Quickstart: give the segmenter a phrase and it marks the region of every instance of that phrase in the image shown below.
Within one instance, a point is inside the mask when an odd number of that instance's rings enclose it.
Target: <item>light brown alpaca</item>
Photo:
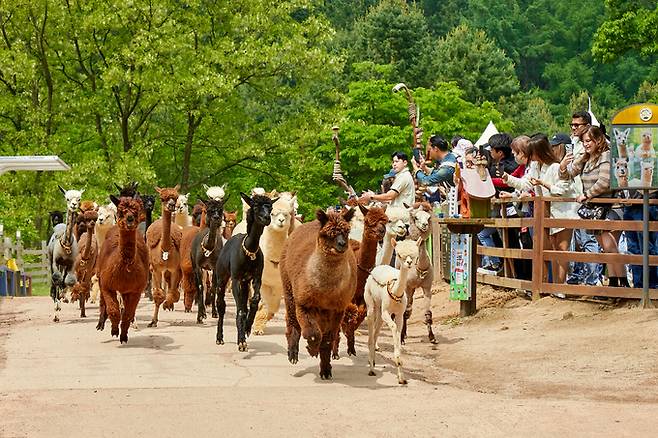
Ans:
[[[99,215],[93,209],[83,213],[83,217],[80,223],[84,223],[86,231],[81,237],[78,243],[80,250],[76,258],[74,267],[76,275],[77,281],[72,290],[72,303],[78,298],[80,301],[80,317],[86,317],[86,313],[85,304],[90,295],[92,278],[96,272],[96,264],[98,252],[98,248],[96,239],[94,235],[96,221]]]
[[[100,251],[98,259],[98,269],[101,292],[100,314],[97,329],[102,331],[109,315],[112,324],[111,336],[119,336],[119,322],[121,325],[120,343],[128,342],[128,329],[135,316],[135,311],[141,296],[147,284],[149,267],[147,249],[142,237],[137,232],[138,225],[143,219],[143,205],[139,197],[133,198],[123,197],[119,200],[111,194],[110,199],[118,206],[118,218],[117,225],[110,230]],[[125,308],[122,313],[119,308],[117,293],[122,296]]]
[[[224,222],[224,226],[222,232],[222,237],[227,241],[232,235],[233,231],[236,226],[237,222],[237,211],[223,211]]]
[[[196,288],[191,257],[192,243],[194,239],[201,229],[201,227],[194,225],[183,229],[180,247],[181,284],[184,295],[184,304],[185,312],[187,313],[191,312],[194,298],[196,294]]]
[[[180,295],[178,288],[181,276],[180,263],[180,246],[182,235],[182,227],[172,223],[172,214],[175,210],[178,197],[178,186],[171,188],[155,188],[160,197],[162,208],[162,216],[149,227],[146,234],[152,277],[154,309],[152,320],[148,327],[157,327],[159,308],[162,303],[165,310],[173,310],[174,303],[178,301]],[[166,295],[163,286],[163,278],[166,277],[167,288]]]
[[[350,228],[349,222],[354,214],[354,209],[347,209],[341,213],[317,211],[316,216],[318,220],[298,226],[285,243],[280,264],[280,269],[286,307],[286,315],[288,350],[288,359],[293,364],[298,362],[300,334],[307,340],[307,350],[312,357],[320,354],[320,375],[322,379],[331,379],[331,351],[334,338],[338,333],[345,309],[353,297],[357,278],[356,260],[348,239]]]
[[[90,211],[97,211],[98,206],[95,202],[86,200],[80,203],[79,211],[76,217],[75,224],[75,231],[76,239],[79,241],[82,235],[87,231],[87,227],[86,222],[84,218],[84,213]]]
[[[366,304],[364,298],[364,290],[366,281],[375,264],[376,259],[378,242],[385,236],[388,219],[383,208],[377,207],[366,208],[359,204],[360,209],[363,215],[363,234],[361,242],[351,241],[357,261],[357,282],[355,292],[351,303],[346,310],[342,324],[342,329],[347,339],[347,347],[348,355],[356,355],[354,333],[364,320],[367,313]],[[333,348],[333,359],[338,359],[339,336],[336,336]]]

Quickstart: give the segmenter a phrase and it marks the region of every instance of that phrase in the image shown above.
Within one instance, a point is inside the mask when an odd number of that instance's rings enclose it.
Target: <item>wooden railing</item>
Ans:
[[[579,285],[560,283],[548,283],[547,278],[547,262],[576,262],[629,264],[642,266],[644,256],[614,253],[594,253],[550,250],[548,243],[548,232],[550,228],[557,228],[620,231],[643,231],[643,221],[564,219],[554,219],[549,217],[551,202],[575,202],[574,198],[538,197],[509,199],[493,200],[494,205],[506,204],[510,202],[534,202],[534,216],[527,218],[503,218],[484,220],[485,226],[499,229],[503,244],[502,248],[477,245],[477,256],[495,256],[504,260],[503,275],[476,274],[478,282],[503,287],[531,291],[533,300],[539,299],[542,294],[559,293],[577,296],[595,296],[642,299],[643,295],[643,288]],[[441,240],[441,234],[446,228],[437,222],[445,222],[434,218],[433,235],[435,278],[445,277],[442,267],[442,257],[448,257],[445,246],[437,245]],[[533,249],[509,248],[508,229],[526,227],[533,229]],[[532,280],[524,280],[516,278],[513,259],[532,260]],[[596,202],[620,205],[642,205],[643,199],[597,199]],[[648,225],[649,231],[658,231],[658,221],[650,221]],[[650,266],[658,266],[658,255],[648,257]],[[658,299],[658,290],[652,289],[648,291],[650,299]],[[658,205],[658,200],[649,200],[650,205]]]

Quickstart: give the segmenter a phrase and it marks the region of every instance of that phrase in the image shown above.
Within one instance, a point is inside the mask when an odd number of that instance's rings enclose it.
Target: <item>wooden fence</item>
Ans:
[[[643,266],[643,255],[636,255],[613,253],[594,253],[552,250],[548,244],[548,233],[550,228],[557,228],[620,231],[643,231],[644,221],[563,219],[554,219],[549,217],[551,202],[575,202],[574,198],[535,197],[533,198],[494,200],[495,205],[515,201],[534,202],[534,216],[526,218],[506,218],[471,220],[479,223],[485,227],[499,228],[503,244],[502,248],[477,245],[477,256],[495,256],[504,260],[504,270],[502,275],[489,275],[477,274],[477,281],[491,285],[531,291],[533,300],[539,299],[542,294],[559,293],[576,296],[596,296],[643,299],[643,288],[637,288],[602,286],[577,285],[547,282],[547,262],[573,262],[630,264]],[[446,223],[457,223],[459,219],[434,219],[433,236],[435,278],[447,278],[445,257],[449,257],[446,242]],[[526,227],[533,230],[533,249],[510,249],[508,229]],[[532,260],[532,280],[526,280],[515,278],[513,259]],[[643,199],[616,199],[597,199],[596,203],[603,203],[625,205],[642,205]],[[658,221],[649,221],[648,229],[652,232],[658,232]],[[648,257],[650,266],[658,266],[658,256],[652,255]],[[648,291],[650,299],[658,299],[658,290],[652,289]],[[658,206],[658,200],[650,200],[649,204]],[[477,265],[472,268],[477,269]]]
[[[0,265],[5,265],[9,259],[14,259],[19,269],[32,278],[32,284],[45,283],[49,283],[49,271],[47,245],[46,241],[41,241],[41,248],[24,248],[21,240],[13,240],[9,237],[0,235]],[[24,261],[27,256],[29,261]]]

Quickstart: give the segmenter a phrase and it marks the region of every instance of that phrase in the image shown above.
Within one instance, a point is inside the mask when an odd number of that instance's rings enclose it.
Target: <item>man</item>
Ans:
[[[408,156],[402,152],[395,152],[391,155],[392,161],[392,169],[395,174],[395,179],[389,190],[384,193],[376,194],[371,191],[364,192],[359,200],[365,202],[375,201],[386,202],[390,202],[390,206],[397,206],[412,205],[415,200],[415,190],[413,178],[408,169]]]
[[[457,160],[454,154],[450,152],[447,141],[438,135],[433,135],[429,140],[429,153],[427,158],[434,161],[434,168],[430,169],[427,165],[425,160],[421,158],[420,162],[412,161],[412,165],[414,170],[414,175],[418,183],[426,186],[435,187],[445,183],[449,185],[454,185],[453,177]]]
[[[573,146],[574,161],[578,160],[585,152],[582,137],[589,128],[592,120],[590,114],[586,111],[580,111],[572,114],[572,119],[570,124],[571,132],[571,143]],[[567,283],[574,284],[601,285],[600,279],[602,270],[602,265],[597,263],[589,263],[575,262],[573,266],[573,271],[567,278]],[[600,253],[600,248],[594,236],[590,235],[583,229],[575,229],[572,245],[584,252],[595,253]],[[579,176],[573,179],[577,194],[582,194],[582,183]]]

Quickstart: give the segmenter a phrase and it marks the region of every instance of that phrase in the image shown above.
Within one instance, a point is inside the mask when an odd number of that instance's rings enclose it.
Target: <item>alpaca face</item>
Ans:
[[[623,144],[625,145],[627,141],[628,137],[630,133],[630,128],[626,128],[628,129],[622,131],[615,128],[612,130],[618,145]]]
[[[400,242],[396,242],[393,238],[392,243],[395,248],[397,258],[400,262],[402,266],[406,267],[408,269],[417,264],[419,255],[419,246],[422,241],[421,239],[415,242],[411,240],[405,240]]]
[[[272,205],[271,220],[270,227],[279,230],[288,229],[290,226],[291,220],[294,213],[293,209],[293,205],[290,199],[288,200],[280,198]]]
[[[623,158],[618,158],[615,164],[615,174],[618,179],[620,178],[624,178],[628,176],[628,167],[627,160]]]
[[[322,210],[316,211],[316,216],[322,226],[318,235],[318,247],[326,254],[343,254],[349,247],[349,240],[350,226],[349,222],[352,218],[354,214],[354,209],[344,209],[341,213],[333,212],[326,213]]]
[[[271,222],[271,218],[273,202],[276,202],[277,199],[273,200],[266,196],[255,195],[251,198],[252,202],[250,206],[253,211],[249,214],[253,214],[254,220],[258,223],[263,226],[268,226]]]
[[[181,194],[178,196],[175,207],[175,213],[180,214],[187,214],[188,212],[188,203],[189,193],[185,194],[186,195]]]
[[[100,206],[97,213],[98,215],[97,224],[102,225],[106,224],[113,225],[116,223],[116,215],[115,211],[105,206]]]
[[[81,197],[85,190],[77,191],[79,190],[65,190],[60,186],[58,186],[60,190],[64,195],[66,200],[67,206],[67,210],[75,212],[79,208],[80,204]]]
[[[411,218],[415,226],[423,233],[427,232],[430,226],[431,214],[421,207],[418,209],[411,209],[410,214],[411,212]]]
[[[206,215],[209,225],[217,227],[221,225],[224,216],[223,212],[223,208],[224,202],[211,199],[211,200],[206,201],[205,205],[206,211]]]
[[[383,209],[378,207],[372,207],[369,209],[362,208],[366,210],[364,214],[364,233],[367,233],[369,238],[379,241],[379,240],[383,239],[386,233],[386,226],[388,222],[388,216],[385,214]]]
[[[135,230],[140,222],[143,220],[143,204],[140,198],[136,198],[122,197],[118,203],[117,212],[117,224],[121,230]]]
[[[223,213],[224,229],[229,231],[230,233],[234,229],[237,223],[237,211],[227,211]]]
[[[82,220],[85,225],[87,231],[88,230],[93,230],[96,223],[98,219],[98,213],[94,210],[90,210],[83,213],[83,217]]]
[[[81,212],[92,211],[92,210],[96,211],[98,207],[98,206],[95,202],[91,201],[82,201],[80,205],[80,210]]]
[[[155,206],[155,196],[153,195],[141,195],[141,198],[143,202],[144,208],[144,210],[148,212],[152,212]]]
[[[410,225],[410,218],[409,211],[403,207],[393,207],[389,206],[386,210],[386,214],[388,217],[387,230],[387,234],[396,236],[402,238],[406,236]]]
[[[161,203],[164,209],[172,213],[176,210],[176,204],[178,200],[179,196],[178,189],[178,185],[173,188],[163,188],[155,187],[156,192],[159,194]]]

